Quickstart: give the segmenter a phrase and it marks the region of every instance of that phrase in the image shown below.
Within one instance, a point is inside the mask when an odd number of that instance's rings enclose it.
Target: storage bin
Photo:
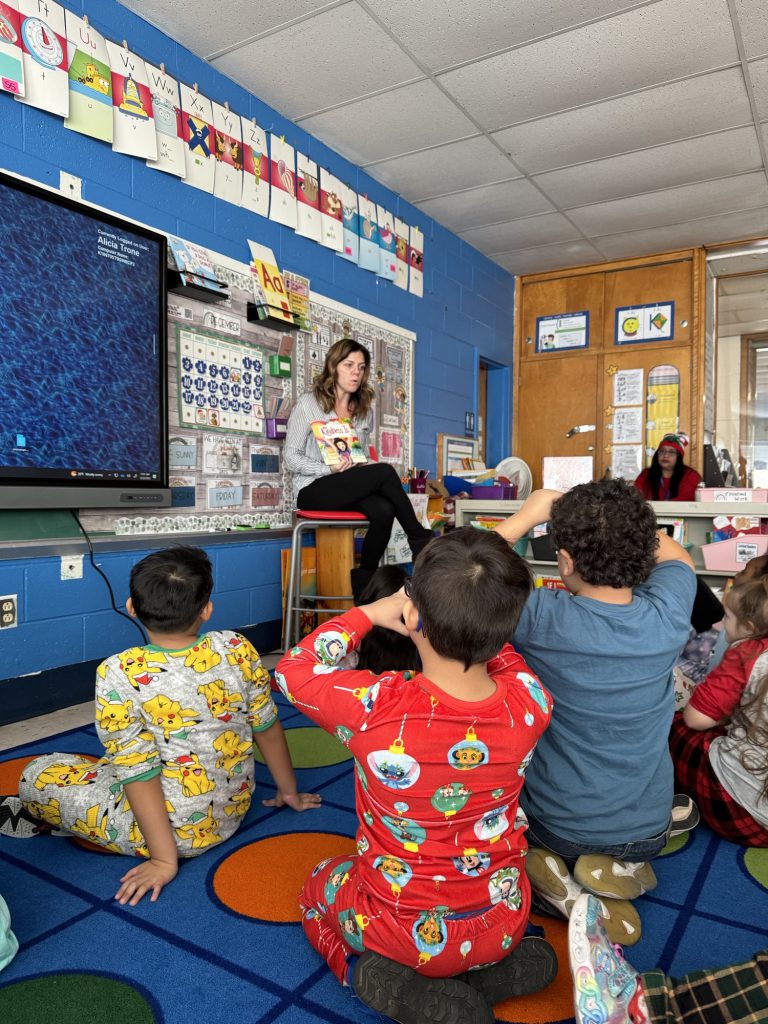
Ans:
[[[768,535],[743,535],[713,543],[700,545],[706,569],[736,573],[742,570],[750,559],[768,553]]]
[[[700,488],[696,490],[695,501],[710,502],[768,502],[768,489],[754,488]]]
[[[472,482],[459,476],[446,475],[442,478],[442,482],[450,497],[462,492],[471,493],[473,485]]]
[[[517,485],[473,485],[471,491],[473,499],[488,500],[514,500],[517,496]]]
[[[287,429],[287,419],[283,418],[266,418],[266,437],[274,439],[281,439],[286,437]]]

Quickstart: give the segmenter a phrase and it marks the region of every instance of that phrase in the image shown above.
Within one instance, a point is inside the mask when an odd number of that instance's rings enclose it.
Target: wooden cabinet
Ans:
[[[703,290],[704,258],[702,250],[687,250],[641,259],[522,277],[517,281],[515,385],[513,419],[513,452],[530,465],[535,487],[542,484],[542,457],[594,455],[594,478],[601,478],[612,465],[615,421],[613,380],[617,372],[635,370],[642,371],[643,395],[639,411],[642,420],[641,445],[654,449],[662,431],[680,429],[689,434],[692,443],[686,461],[699,469],[703,408],[701,389],[703,369]],[[658,303],[674,304],[672,338],[660,341],[617,344],[617,310],[649,306]],[[579,348],[537,352],[537,320],[541,317],[555,317],[579,312],[589,312],[588,345]],[[674,386],[660,389],[651,386],[656,378],[674,382]],[[664,401],[653,405],[663,392]]]

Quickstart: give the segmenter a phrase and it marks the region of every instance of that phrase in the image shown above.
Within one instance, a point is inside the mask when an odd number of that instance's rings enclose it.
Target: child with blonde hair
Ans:
[[[734,842],[747,846],[768,847],[768,577],[763,576],[738,583],[724,596],[724,628],[730,644],[721,662],[695,690],[686,708],[674,720],[670,736],[670,746],[678,785],[696,799],[702,819],[717,833]]]

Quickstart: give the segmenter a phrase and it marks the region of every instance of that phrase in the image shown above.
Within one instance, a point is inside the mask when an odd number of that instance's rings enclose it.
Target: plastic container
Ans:
[[[768,502],[768,489],[754,488],[697,488],[694,500],[704,502]]]
[[[465,492],[471,494],[473,486],[472,482],[464,478],[456,476],[447,475],[442,478],[442,483],[448,492],[449,496],[453,496],[461,492]]]
[[[742,570],[750,559],[768,553],[768,535],[744,535],[713,543],[700,545],[705,566],[709,570],[737,573]]]
[[[513,485],[472,485],[471,492],[473,499],[488,500],[514,500],[517,496],[517,484]]]

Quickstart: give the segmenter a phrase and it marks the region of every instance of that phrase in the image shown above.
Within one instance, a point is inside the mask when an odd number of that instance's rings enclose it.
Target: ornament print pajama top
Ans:
[[[431,976],[450,976],[476,965],[496,962],[520,941],[529,920],[530,890],[524,867],[526,818],[517,803],[525,772],[539,737],[549,723],[552,699],[510,644],[487,666],[497,693],[481,702],[466,702],[448,694],[422,674],[393,672],[377,677],[372,672],[340,669],[337,664],[355,648],[372,626],[364,612],[355,609],[322,625],[279,662],[274,678],[286,697],[312,719],[346,744],[354,756],[356,770],[357,856],[339,857],[316,866],[300,897],[305,934],[343,984],[349,955],[372,949]]]

